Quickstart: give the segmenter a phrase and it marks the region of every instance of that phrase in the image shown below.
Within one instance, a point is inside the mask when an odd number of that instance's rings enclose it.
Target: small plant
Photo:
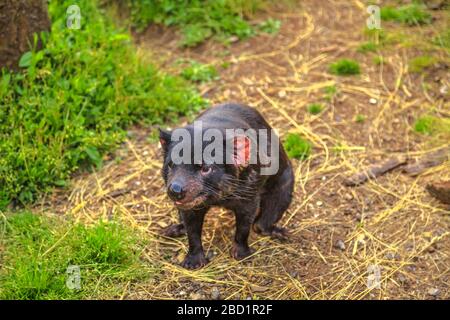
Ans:
[[[415,121],[414,128],[415,131],[422,134],[429,135],[450,134],[450,119],[444,119],[440,118],[430,115],[425,115],[420,117]]]
[[[419,133],[423,134],[427,134],[429,135],[432,133],[435,122],[435,118],[430,116],[424,116],[417,119],[414,125],[414,130]]]
[[[380,14],[382,20],[387,21],[393,21],[409,25],[427,24],[432,22],[432,17],[430,13],[426,11],[425,7],[422,4],[413,3],[408,5],[402,6],[398,8],[390,7],[382,7]]]
[[[310,156],[312,147],[310,143],[299,135],[293,133],[289,133],[285,139],[284,146],[289,157],[301,160],[307,159]]]
[[[194,61],[191,61],[189,66],[184,69],[181,73],[181,76],[187,80],[197,82],[206,82],[218,79],[218,73],[215,67],[211,65],[202,64]]]
[[[324,87],[325,97],[326,100],[331,102],[337,94],[337,87],[334,85],[330,86]]]
[[[357,114],[359,115],[356,115],[355,120],[358,123],[363,123],[366,119],[367,118],[363,115],[361,114]]]
[[[310,114],[316,115],[322,112],[323,108],[324,107],[320,104],[316,103],[309,105],[307,109]]]
[[[359,64],[356,61],[348,59],[342,59],[330,65],[329,69],[330,73],[343,76],[354,75],[360,74],[360,68]]]
[[[368,42],[361,44],[357,49],[358,52],[365,53],[370,52],[374,52],[378,49],[378,45],[373,42]]]
[[[429,56],[419,56],[409,60],[409,70],[412,72],[416,73],[420,73],[431,66],[436,63],[436,58]]]
[[[264,32],[270,34],[278,33],[281,26],[281,21],[276,19],[269,18],[258,25],[259,30],[262,32]]]

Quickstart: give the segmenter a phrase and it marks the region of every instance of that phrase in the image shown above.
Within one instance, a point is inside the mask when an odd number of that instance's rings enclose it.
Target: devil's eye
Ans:
[[[201,168],[201,173],[202,175],[206,175],[210,173],[211,171],[212,173],[212,168],[211,166],[203,165]]]

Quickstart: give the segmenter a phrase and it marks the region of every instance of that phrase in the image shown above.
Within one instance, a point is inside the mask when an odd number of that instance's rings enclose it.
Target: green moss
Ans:
[[[287,153],[290,158],[295,158],[301,160],[307,159],[310,156],[312,147],[310,143],[299,135],[291,133],[285,137],[284,147]]]
[[[347,59],[342,59],[330,65],[329,68],[330,73],[343,76],[354,75],[360,74],[360,67],[358,62],[353,60]]]

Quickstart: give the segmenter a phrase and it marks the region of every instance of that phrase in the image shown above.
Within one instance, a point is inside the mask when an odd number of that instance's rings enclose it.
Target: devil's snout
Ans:
[[[178,181],[173,181],[168,187],[168,194],[171,199],[175,201],[177,201],[182,200],[185,196],[186,192],[186,188],[182,183]]]

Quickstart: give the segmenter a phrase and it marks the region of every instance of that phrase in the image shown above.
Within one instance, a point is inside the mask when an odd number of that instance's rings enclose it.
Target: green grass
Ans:
[[[368,42],[361,44],[357,49],[357,51],[361,53],[373,52],[377,51],[378,47],[378,46],[376,43],[372,42]]]
[[[182,70],[181,75],[184,79],[191,81],[203,83],[204,82],[208,82],[213,80],[217,80],[219,78],[218,73],[215,67],[211,65],[202,64],[195,61],[190,61],[188,66]]]
[[[139,260],[139,256],[145,245],[136,232],[114,221],[106,222],[99,222],[91,226],[85,226],[60,217],[47,217],[25,212],[0,216],[0,243],[2,263],[0,269],[0,299],[50,299],[117,298],[122,294],[124,286],[129,282],[141,280],[153,276],[159,270],[152,266],[146,266]],[[80,288],[67,286],[66,283],[72,283],[71,276],[67,271],[69,266],[78,266],[80,271]]]
[[[331,64],[329,67],[329,72],[336,75],[344,76],[355,75],[360,74],[360,67],[358,62],[353,60],[347,59],[343,59]]]
[[[450,28],[448,28],[440,33],[432,39],[432,42],[436,45],[448,50],[450,50]]]
[[[432,22],[432,17],[430,13],[426,11],[425,6],[417,3],[413,3],[396,8],[390,6],[382,7],[380,14],[382,20],[387,21],[393,21],[404,24],[412,26],[413,25],[428,24]]]
[[[434,57],[428,56],[419,56],[414,58],[410,59],[408,64],[409,66],[409,71],[415,73],[421,73],[426,69],[430,67],[435,64],[438,60]]]
[[[53,22],[51,33],[42,35],[44,48],[24,54],[21,61],[23,72],[18,73],[2,72],[0,83],[0,209],[12,202],[25,203],[36,200],[41,192],[47,192],[55,186],[65,186],[71,174],[78,169],[102,166],[103,156],[122,142],[124,137],[124,128],[136,122],[152,124],[173,120],[182,115],[191,114],[200,109],[205,103],[192,86],[182,78],[161,73],[153,66],[140,61],[136,55],[129,35],[117,29],[109,19],[97,8],[96,1],[81,0],[77,2],[82,12],[81,30],[71,30],[66,27],[66,9],[73,1],[50,1],[49,12]]]
[[[310,114],[316,115],[322,112],[323,108],[324,107],[320,104],[316,103],[312,104],[310,104],[307,108],[307,109]]]
[[[129,4],[131,9],[131,21],[138,29],[142,29],[150,23],[157,23],[169,26],[176,26],[180,31],[182,35],[181,45],[191,47],[199,44],[212,37],[219,39],[226,42],[232,37],[243,39],[256,34],[258,30],[249,23],[245,18],[267,5],[270,2],[266,0],[219,0],[161,0],[157,1],[153,0],[129,0]],[[279,21],[270,19],[258,27],[262,32],[276,32],[279,28]]]
[[[312,147],[310,142],[301,137],[299,134],[289,133],[286,137],[283,145],[289,157],[301,160],[307,159],[311,154]]]
[[[355,122],[360,123],[361,123],[365,122],[366,118],[365,116],[361,114],[357,114],[355,118]]]
[[[423,115],[416,120],[414,124],[414,131],[418,133],[431,136],[431,135],[438,136],[443,136],[447,137],[447,142],[450,137],[450,119],[441,118],[431,115]]]
[[[258,25],[258,29],[262,32],[270,34],[273,34],[278,33],[281,26],[281,21],[276,19],[269,18]]]
[[[327,101],[332,102],[334,98],[337,94],[338,93],[338,89],[337,89],[336,85],[330,85],[332,86],[328,86],[323,89],[325,96],[324,97]]]

